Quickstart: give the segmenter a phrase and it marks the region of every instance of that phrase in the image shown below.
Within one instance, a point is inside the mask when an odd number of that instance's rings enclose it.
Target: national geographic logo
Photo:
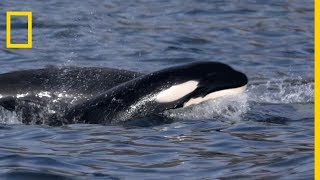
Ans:
[[[6,47],[9,48],[32,48],[32,12],[28,11],[8,11],[6,14]],[[27,43],[12,43],[11,39],[11,18],[14,16],[22,16],[27,18]]]

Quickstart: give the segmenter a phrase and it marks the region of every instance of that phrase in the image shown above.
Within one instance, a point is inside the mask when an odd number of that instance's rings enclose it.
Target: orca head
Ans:
[[[234,95],[239,94],[245,91],[248,80],[245,74],[235,70],[229,66],[225,64],[217,62],[199,62],[197,63],[192,63],[187,65],[174,67],[159,71],[154,74],[155,77],[158,77],[158,80],[162,79],[162,84],[164,80],[165,82],[160,91],[156,93],[155,101],[161,104],[171,104],[172,108],[186,107],[194,104],[198,104],[205,101],[219,97],[229,95]]]

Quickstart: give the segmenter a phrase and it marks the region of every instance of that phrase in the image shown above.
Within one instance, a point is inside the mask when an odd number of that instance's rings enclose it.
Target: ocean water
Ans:
[[[240,96],[219,99],[188,108],[168,111],[167,115],[175,119],[174,123],[144,128],[79,124],[56,127],[41,125],[23,125],[14,114],[0,108],[0,179],[161,179],[313,179],[314,121],[314,49],[313,0],[243,0],[239,1],[229,0],[202,1],[198,0],[159,0],[155,1],[141,0],[120,1],[110,0],[65,1],[61,0],[44,1],[0,0],[0,74],[15,70],[40,68],[48,65],[65,66],[93,66],[126,69],[146,73],[175,65],[203,60],[224,62],[238,70],[246,73],[249,78],[248,92]],[[5,11],[33,11],[33,49],[5,49]],[[26,42],[26,21],[22,18],[13,18],[12,23],[14,42]]]

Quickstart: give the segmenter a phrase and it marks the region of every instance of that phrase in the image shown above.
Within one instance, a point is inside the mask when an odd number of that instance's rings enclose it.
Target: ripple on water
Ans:
[[[275,1],[199,1],[195,0],[143,1],[66,1],[57,0],[53,1],[0,1],[3,11],[21,9],[33,11],[33,49],[6,49],[0,46],[0,72],[41,67],[49,65],[104,66],[145,72],[149,72],[174,65],[202,60],[208,60],[224,62],[241,71],[246,72],[250,80],[246,95],[230,98],[224,98],[204,103],[194,107],[169,111],[168,115],[176,119],[173,123],[145,128],[116,126],[84,125],[79,124],[57,127],[23,125],[16,114],[0,109],[0,177],[10,179],[141,179],[258,179],[313,179],[314,89],[313,66],[314,50],[313,3],[307,0]],[[5,16],[0,16],[0,29],[5,29]],[[25,37],[21,29],[17,29],[17,39]],[[0,42],[5,42],[5,31],[0,31]]]

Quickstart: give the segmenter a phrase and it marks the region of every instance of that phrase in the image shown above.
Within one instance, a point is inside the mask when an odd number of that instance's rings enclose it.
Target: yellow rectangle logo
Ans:
[[[6,47],[9,48],[32,48],[32,12],[28,11],[8,11],[6,14]],[[27,44],[12,44],[11,41],[11,17],[13,16],[26,16],[27,18],[28,29],[27,31],[28,37]]]

